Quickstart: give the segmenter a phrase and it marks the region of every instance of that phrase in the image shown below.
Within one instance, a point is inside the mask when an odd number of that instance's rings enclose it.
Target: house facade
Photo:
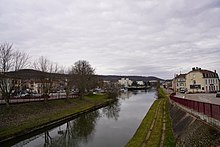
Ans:
[[[120,78],[122,79],[118,80],[118,83],[123,86],[126,87],[127,87],[131,86],[133,81],[132,81],[128,78]]]
[[[136,81],[139,86],[144,86],[146,84],[142,81]]]
[[[179,74],[175,75],[175,77],[172,82],[172,86],[174,87],[172,87],[174,91],[179,92],[187,90],[186,89],[186,74],[180,74],[178,75]]]
[[[197,68],[192,68],[192,71],[188,72],[186,76],[186,86],[187,92],[191,93],[200,92],[215,92],[219,91],[219,77],[215,70],[214,72],[212,71],[206,70],[196,67]]]
[[[165,80],[163,84],[163,87],[166,88],[173,88],[172,84],[173,82],[173,80]]]

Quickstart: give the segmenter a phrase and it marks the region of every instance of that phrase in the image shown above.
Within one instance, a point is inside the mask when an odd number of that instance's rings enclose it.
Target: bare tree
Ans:
[[[40,57],[39,58],[39,59],[34,62],[33,65],[34,69],[44,72],[53,73],[57,73],[59,71],[59,67],[58,64],[51,61],[46,57],[42,56]]]
[[[0,67],[1,71],[0,84],[0,89],[2,97],[5,101],[7,106],[9,106],[9,102],[12,91],[14,87],[14,84],[12,84],[12,79],[7,76],[6,73],[7,72],[13,68],[13,55],[12,44],[7,43],[3,43],[5,44],[0,45]]]
[[[13,44],[5,43],[0,45],[0,70],[1,74],[0,79],[0,91],[5,101],[7,106],[9,106],[9,102],[11,95],[12,91],[13,91],[15,86],[14,81],[16,80],[15,77],[9,77],[7,74],[7,72],[15,69],[18,70],[24,68],[27,64],[29,56],[26,54],[18,51],[14,52],[13,47],[12,49]]]
[[[28,61],[30,57],[29,56],[27,53],[24,53],[17,50],[16,52],[15,50],[13,57],[14,55],[14,70],[17,71],[21,69],[23,69],[28,66]]]
[[[64,82],[65,82],[65,88],[66,98],[68,99],[69,98],[72,91],[72,89],[74,85],[73,80],[72,79],[68,77],[69,78],[66,78]]]
[[[5,44],[0,45],[0,68],[2,73],[8,72],[13,66],[13,53],[12,44],[7,43],[3,43]]]
[[[41,80],[41,88],[42,88],[41,90],[43,94],[44,96],[45,94],[45,101],[49,100],[48,99],[48,96],[53,87],[53,84],[54,76],[52,76],[52,73],[57,73],[59,71],[59,67],[58,64],[51,61],[45,57],[43,56],[40,57],[40,58],[33,63],[34,68],[37,70],[44,72],[45,76],[42,76],[40,80]],[[51,74],[46,74],[49,73]]]
[[[59,69],[58,63],[50,62],[49,73],[58,73]]]
[[[40,58],[33,63],[34,69],[44,72],[48,72],[50,66],[50,62],[46,57],[42,56]]]
[[[101,88],[104,88],[106,93],[107,94],[109,98],[114,99],[116,99],[119,93],[119,84],[117,83],[111,82],[110,82],[103,84],[103,87]]]
[[[82,60],[78,60],[80,61],[75,62],[74,67],[73,65],[71,73],[74,83],[78,89],[79,90],[79,94],[80,98],[84,98],[83,97],[85,93],[85,92],[90,90],[90,86],[92,85],[91,83],[93,82],[94,74],[95,71],[91,66],[88,61]]]
[[[67,70],[65,66],[59,66],[59,68],[58,73],[61,74],[65,74],[69,72],[68,69]]]

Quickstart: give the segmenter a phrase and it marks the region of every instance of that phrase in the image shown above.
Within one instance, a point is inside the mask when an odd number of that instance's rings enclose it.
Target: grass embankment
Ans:
[[[172,130],[170,118],[168,110],[168,97],[167,95],[162,88],[158,88],[158,99],[154,101],[154,102],[146,115],[142,121],[142,122],[133,137],[128,143],[125,147],[130,147],[137,146],[135,147],[150,146],[160,146],[161,144],[161,140],[163,145],[161,146],[166,146],[170,147],[175,146],[175,143]],[[163,132],[163,120],[165,123],[165,129]],[[163,137],[164,135],[164,140],[162,141],[162,135]],[[154,118],[155,120],[154,124],[153,122]]]
[[[56,100],[48,101],[47,103],[41,102],[24,103],[22,104],[12,105],[8,108],[4,105],[0,106],[0,140],[9,137],[16,135],[16,134],[24,132],[29,131],[34,128],[60,119],[80,112],[88,109],[105,102],[111,101],[109,98],[108,100],[106,95],[89,95],[82,99],[76,99],[60,100]]]

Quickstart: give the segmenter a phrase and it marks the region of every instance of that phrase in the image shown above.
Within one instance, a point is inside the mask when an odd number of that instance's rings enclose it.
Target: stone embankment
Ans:
[[[188,113],[179,107],[174,103],[174,104],[170,104],[170,113],[172,124],[173,132],[176,139],[176,146],[216,146],[220,145],[220,132],[219,128],[216,128],[208,124]]]

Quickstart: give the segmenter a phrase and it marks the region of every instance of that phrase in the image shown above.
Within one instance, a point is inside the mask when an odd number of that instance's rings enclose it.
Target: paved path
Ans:
[[[182,98],[193,100],[203,102],[215,104],[220,105],[220,98],[216,98],[216,94],[214,93],[207,93],[191,94],[185,94],[177,93],[176,96]]]

